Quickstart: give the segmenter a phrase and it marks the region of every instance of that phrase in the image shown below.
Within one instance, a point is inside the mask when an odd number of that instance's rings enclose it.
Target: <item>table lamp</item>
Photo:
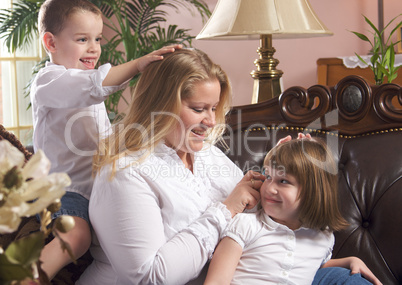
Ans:
[[[241,40],[260,39],[260,46],[257,51],[259,58],[254,61],[257,69],[252,71],[251,75],[254,79],[252,103],[262,102],[281,94],[280,79],[283,73],[282,71],[276,69],[279,61],[273,57],[275,50],[272,45],[272,38],[278,39],[311,37],[333,35],[318,18],[312,9],[308,0],[219,0],[210,18],[196,38],[196,39],[225,40]]]

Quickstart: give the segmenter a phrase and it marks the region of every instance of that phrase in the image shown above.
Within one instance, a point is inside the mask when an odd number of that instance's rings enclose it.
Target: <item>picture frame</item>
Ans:
[[[397,53],[402,53],[402,27],[400,27],[397,32],[397,41],[399,41],[397,45]]]

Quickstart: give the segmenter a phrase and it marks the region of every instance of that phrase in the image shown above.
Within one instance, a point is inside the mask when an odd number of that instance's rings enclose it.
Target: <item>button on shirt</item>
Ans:
[[[275,222],[261,210],[255,213],[245,213],[236,215],[230,224],[225,235],[235,240],[243,248],[243,252],[235,273],[231,284],[293,284],[298,285],[311,284],[317,270],[326,262],[331,258],[334,241],[334,237],[332,233],[328,231],[318,231],[302,227],[294,231],[290,229],[286,226]]]
[[[111,68],[110,64],[103,65],[97,69],[91,70],[67,69],[63,66],[47,62],[45,67],[40,70],[34,80],[30,92],[33,115],[33,125],[34,129],[33,138],[34,150],[42,149],[51,162],[50,172],[66,172],[70,177],[73,184],[66,190],[79,193],[89,200],[93,182],[92,175],[92,157],[97,147],[100,135],[105,135],[110,128],[110,124],[105,107],[103,103],[107,96],[125,87],[127,83],[117,86],[103,87],[102,83]]]

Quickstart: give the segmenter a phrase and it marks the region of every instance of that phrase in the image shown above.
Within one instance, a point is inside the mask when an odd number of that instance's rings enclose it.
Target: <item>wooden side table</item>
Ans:
[[[351,75],[358,75],[363,77],[372,84],[375,84],[373,71],[369,67],[365,68],[355,67],[357,68],[348,68],[343,64],[343,60],[339,58],[321,58],[317,60],[317,68],[318,84],[323,85],[329,86],[333,86],[337,84],[340,80],[346,76]],[[402,86],[402,66],[398,71],[398,77],[391,82],[398,84]]]

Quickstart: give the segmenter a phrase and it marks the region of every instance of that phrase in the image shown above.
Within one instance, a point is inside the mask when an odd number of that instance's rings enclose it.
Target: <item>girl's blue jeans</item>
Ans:
[[[362,277],[360,273],[351,275],[350,270],[344,268],[334,267],[327,268],[323,268],[318,270],[313,281],[312,285],[367,285],[372,284],[367,280]]]

